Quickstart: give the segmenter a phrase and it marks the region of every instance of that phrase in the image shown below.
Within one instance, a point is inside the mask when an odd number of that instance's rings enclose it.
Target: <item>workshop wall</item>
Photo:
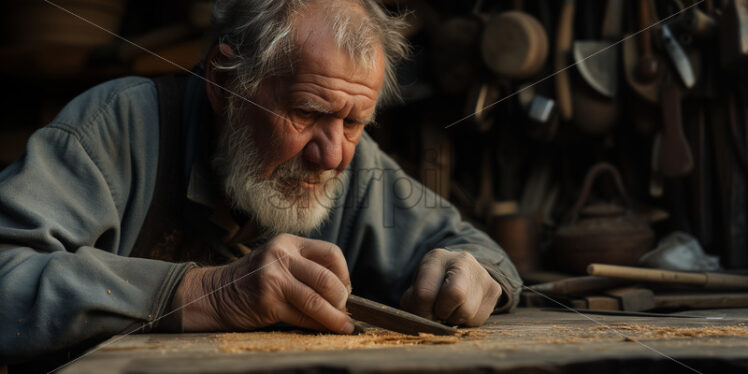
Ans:
[[[745,79],[748,62],[748,1],[742,0],[686,0],[575,0],[451,1],[402,0],[385,2],[390,10],[404,15],[411,26],[406,32],[413,45],[413,55],[398,70],[404,102],[383,107],[371,135],[411,174],[454,203],[469,220],[487,231],[508,251],[526,278],[542,269],[578,273],[588,261],[635,264],[640,254],[653,248],[659,239],[679,229],[694,236],[708,253],[719,256],[725,268],[748,268],[746,176],[748,169],[748,86]],[[69,99],[95,84],[124,75],[154,76],[181,72],[178,68],[86,23],[49,3],[39,1],[1,0],[0,5],[0,75],[8,94],[0,104],[0,167],[9,164],[23,152],[25,139],[36,129],[48,123]],[[210,1],[76,0],[51,1],[186,68],[193,67],[205,51],[210,20]],[[581,193],[590,169],[602,162],[588,178],[588,193]]]

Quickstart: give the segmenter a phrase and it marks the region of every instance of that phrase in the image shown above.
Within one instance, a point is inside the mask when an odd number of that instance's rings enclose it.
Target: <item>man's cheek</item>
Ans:
[[[343,158],[339,168],[338,173],[344,171],[347,167],[355,154],[356,147],[358,143],[358,141],[346,144],[345,144],[343,148]]]

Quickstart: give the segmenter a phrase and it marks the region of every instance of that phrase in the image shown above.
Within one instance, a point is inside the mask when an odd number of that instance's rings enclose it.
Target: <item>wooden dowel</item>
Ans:
[[[588,274],[593,275],[655,283],[685,284],[717,289],[748,289],[748,276],[713,273],[694,273],[632,267],[600,264],[590,264],[587,269]]]
[[[626,279],[638,281],[658,283],[666,283],[687,284],[705,286],[707,282],[706,275],[699,273],[689,273],[632,267],[600,264],[590,264],[587,269],[589,275],[604,276],[622,279]]]

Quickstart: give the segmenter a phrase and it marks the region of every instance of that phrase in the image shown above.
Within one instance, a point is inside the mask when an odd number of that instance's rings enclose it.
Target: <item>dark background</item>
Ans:
[[[619,171],[638,218],[652,227],[659,238],[678,229],[694,235],[708,252],[719,256],[725,268],[748,268],[746,241],[746,144],[747,108],[745,51],[738,51],[729,20],[735,1],[704,1],[696,7],[714,23],[705,31],[698,32],[674,24],[676,38],[688,55],[698,78],[695,88],[685,89],[659,38],[652,38],[661,74],[671,75],[671,85],[679,94],[681,125],[694,165],[676,176],[663,176],[652,164],[654,138],[673,136],[673,130],[663,125],[663,105],[646,101],[627,83],[620,51],[617,68],[612,70],[619,87],[616,97],[610,100],[590,90],[575,66],[567,70],[572,84],[571,99],[588,97],[592,104],[575,106],[574,118],[562,120],[557,108],[546,122],[531,120],[524,100],[536,96],[557,100],[555,60],[558,21],[564,1],[546,0],[507,1],[423,1],[386,1],[389,10],[406,16],[412,25],[407,34],[413,45],[413,56],[398,67],[404,102],[384,107],[370,133],[412,175],[454,203],[469,221],[486,230],[506,248],[525,276],[541,269],[566,271],[556,263],[558,255],[551,250],[556,230],[566,223],[572,206],[579,196],[585,174],[595,162],[608,161]],[[6,91],[0,104],[0,168],[22,155],[26,139],[34,130],[50,122],[67,101],[97,83],[125,75],[155,76],[183,71],[112,36],[43,1],[1,0],[0,77]],[[55,3],[188,69],[196,64],[206,51],[210,3],[185,0],[50,0]],[[547,55],[531,75],[516,77],[494,73],[482,58],[483,38],[500,41],[512,35],[484,35],[496,15],[519,8],[542,24],[548,43]],[[574,40],[601,40],[605,1],[576,0]],[[639,1],[625,1],[620,18],[623,27],[617,40],[641,29]],[[622,203],[612,178],[604,177],[594,186],[591,200]],[[592,131],[578,124],[585,118],[602,119],[595,106],[599,104],[617,109],[602,130]],[[658,0],[649,3],[660,20],[695,2]],[[491,102],[502,100],[475,117],[476,95],[481,88],[500,92]],[[533,86],[522,95],[512,95],[527,85]],[[574,59],[566,54],[562,62],[570,65]],[[660,186],[662,194],[651,193]]]

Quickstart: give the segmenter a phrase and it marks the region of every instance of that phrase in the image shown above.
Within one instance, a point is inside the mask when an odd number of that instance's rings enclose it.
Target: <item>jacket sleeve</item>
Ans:
[[[107,109],[84,116],[80,124],[68,125],[79,113],[70,109],[52,124],[36,132],[29,141],[24,156],[0,173],[0,306],[0,362],[21,362],[31,357],[72,348],[84,342],[90,343],[146,324],[146,331],[166,311],[174,291],[189,265],[126,257],[140,229],[150,198],[155,160],[148,160],[154,147],[151,131],[139,133],[128,130],[127,122],[136,120],[129,108],[120,106],[110,97],[102,96],[107,102],[98,103],[90,97],[77,106],[96,105]],[[142,107],[139,115],[148,115]]]
[[[400,296],[410,284],[413,275],[422,258],[428,251],[438,248],[471,253],[500,285],[503,292],[495,311],[510,311],[517,305],[522,285],[519,275],[504,251],[487,235],[463,220],[455,207],[409,176],[366,135],[359,145],[351,173],[341,226],[343,247],[349,259],[353,261],[352,280],[354,289],[361,294],[366,294],[390,304],[398,304]]]

